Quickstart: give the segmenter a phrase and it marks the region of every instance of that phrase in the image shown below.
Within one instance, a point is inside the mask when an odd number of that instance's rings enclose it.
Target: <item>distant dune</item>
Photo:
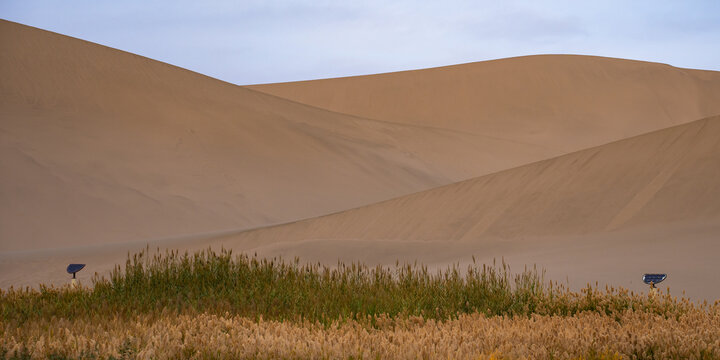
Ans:
[[[570,55],[537,55],[418,70],[363,76],[250,86],[249,88],[330,110],[380,120],[434,127],[490,136],[569,152],[720,114],[720,72],[676,68],[669,65],[612,58]]]
[[[720,283],[712,276],[720,230],[720,72],[681,69],[661,64],[597,57],[566,55],[529,56],[397,73],[241,87],[140,56],[7,21],[0,23],[0,287],[66,283],[63,267],[69,262],[88,263],[88,270],[79,277],[85,283],[94,272],[103,274],[144,246],[185,250],[219,246],[271,256],[280,255],[333,264],[338,260],[379,264],[418,260],[436,267],[476,259],[487,262],[504,257],[514,265],[537,263],[547,268],[550,279],[569,279],[574,286],[596,280],[643,290],[638,277],[645,271],[669,271],[668,284],[698,298],[720,298]]]

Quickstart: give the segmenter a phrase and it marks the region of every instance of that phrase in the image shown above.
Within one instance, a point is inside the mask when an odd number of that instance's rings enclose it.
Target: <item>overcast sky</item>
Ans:
[[[303,0],[293,1],[200,1],[196,0],[130,1],[70,0],[47,1],[0,0],[0,17],[9,20],[76,37],[156,59],[237,84],[263,83],[366,74],[430,67],[532,54],[563,53],[598,55],[662,62],[681,67],[720,70],[720,1],[665,0],[539,1],[384,1],[380,0],[342,1]]]

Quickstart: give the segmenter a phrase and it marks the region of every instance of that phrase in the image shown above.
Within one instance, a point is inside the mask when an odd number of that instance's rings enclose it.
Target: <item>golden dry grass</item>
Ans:
[[[480,314],[461,315],[458,319],[446,321],[426,320],[421,317],[400,318],[378,317],[376,328],[363,321],[346,321],[327,326],[321,324],[254,320],[242,317],[201,314],[176,316],[171,314],[142,315],[130,320],[116,319],[49,319],[33,320],[19,327],[3,324],[0,346],[7,351],[6,357],[25,355],[34,358],[46,358],[52,355],[61,358],[123,358],[156,359],[193,358],[372,358],[410,359],[427,358],[488,358],[575,359],[579,358],[668,359],[720,359],[720,307],[714,305],[708,311],[697,309],[673,319],[644,312],[628,311],[615,317],[591,312],[582,313],[575,316],[487,316]]]

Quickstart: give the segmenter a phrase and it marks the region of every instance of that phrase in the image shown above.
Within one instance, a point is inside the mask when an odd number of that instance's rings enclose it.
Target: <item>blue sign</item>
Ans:
[[[644,274],[643,277],[643,282],[647,284],[657,284],[663,281],[667,278],[667,274]]]
[[[77,272],[81,270],[85,267],[85,264],[69,264],[67,268],[67,272],[74,275]]]

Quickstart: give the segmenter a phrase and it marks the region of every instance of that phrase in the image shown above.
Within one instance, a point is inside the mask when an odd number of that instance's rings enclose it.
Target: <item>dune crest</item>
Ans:
[[[6,21],[0,21],[0,157],[0,251],[48,248],[140,241],[241,229],[327,214],[422,190],[554,155],[552,150],[458,132],[381,122],[331,112],[274,97],[132,54]]]
[[[677,125],[720,114],[720,76],[718,72],[677,68],[663,64],[602,57],[574,55],[534,55],[434,68],[372,75],[282,83],[253,85],[249,88],[318,107],[363,117],[400,123],[428,126],[490,136],[570,152]]]

